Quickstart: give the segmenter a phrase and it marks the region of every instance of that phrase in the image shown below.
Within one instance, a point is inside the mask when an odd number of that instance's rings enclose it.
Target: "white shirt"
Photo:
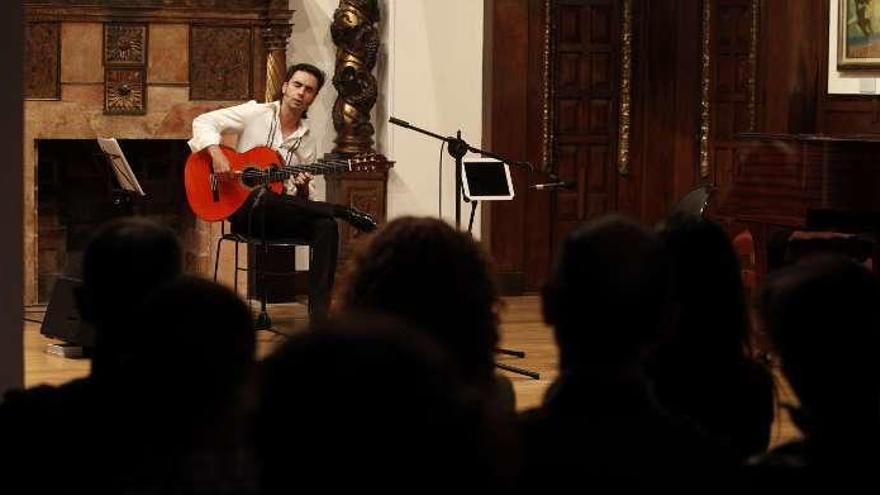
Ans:
[[[195,153],[209,146],[221,144],[221,133],[230,131],[238,134],[237,151],[242,152],[258,146],[268,146],[279,152],[285,163],[290,165],[314,163],[317,155],[316,144],[305,121],[301,120],[297,129],[286,138],[282,137],[281,125],[279,117],[280,102],[259,103],[252,100],[246,103],[216,110],[202,114],[195,118],[192,125],[193,137],[187,143]],[[296,190],[292,177],[284,183],[288,194],[294,194]]]

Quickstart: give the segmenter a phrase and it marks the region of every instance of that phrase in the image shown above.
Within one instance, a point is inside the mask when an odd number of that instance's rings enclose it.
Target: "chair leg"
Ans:
[[[213,281],[216,283],[218,279],[219,259],[221,247],[223,240],[222,236],[218,238],[215,250],[215,261],[214,266]]]
[[[239,250],[240,244],[238,241],[233,241],[235,242],[234,265],[234,293],[238,294],[239,267]]]
[[[267,304],[268,290],[266,286],[264,268],[263,266],[257,266],[257,275],[255,278],[259,286],[260,311],[255,322],[255,329],[260,330],[271,329],[271,321],[266,308]],[[261,261],[265,263],[265,258]]]
[[[261,308],[260,312],[257,317],[254,324],[256,330],[266,330],[270,329],[272,325],[271,320],[266,309],[265,297],[261,297]]]

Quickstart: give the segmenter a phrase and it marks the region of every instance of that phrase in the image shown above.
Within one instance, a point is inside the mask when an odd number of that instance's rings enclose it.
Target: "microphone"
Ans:
[[[389,122],[393,124],[401,126],[410,127],[411,125],[410,123],[397,118],[392,116],[393,117],[389,117]]]
[[[573,189],[576,187],[576,183],[573,181],[556,181],[554,182],[535,184],[529,187],[534,190],[565,189]]]

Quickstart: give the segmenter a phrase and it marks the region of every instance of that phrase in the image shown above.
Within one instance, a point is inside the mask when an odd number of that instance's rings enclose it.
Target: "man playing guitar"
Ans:
[[[220,147],[222,132],[238,133],[237,151],[242,152],[261,145],[277,150],[285,166],[314,163],[316,158],[316,142],[305,122],[306,112],[325,82],[325,74],[318,68],[309,64],[297,64],[288,68],[285,80],[275,101],[261,104],[254,101],[205,113],[193,119],[193,137],[188,143],[193,152],[207,151],[210,155],[214,174],[222,180],[233,180],[231,163]],[[256,188],[242,205],[229,218],[233,233],[262,238],[294,238],[308,240],[311,250],[309,273],[309,312],[312,317],[322,317],[327,311],[336,268],[339,235],[335,217],[343,218],[359,230],[370,231],[376,228],[376,222],[367,214],[348,207],[310,200],[312,175],[298,172],[285,182],[285,194],[266,193],[266,188]]]

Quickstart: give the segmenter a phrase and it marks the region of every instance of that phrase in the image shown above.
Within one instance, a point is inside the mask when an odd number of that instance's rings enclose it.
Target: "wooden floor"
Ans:
[[[550,328],[542,323],[539,298],[535,296],[506,297],[502,317],[502,348],[520,350],[526,353],[525,359],[498,354],[498,362],[535,371],[540,374],[540,379],[534,379],[511,372],[501,371],[512,380],[515,389],[518,409],[522,410],[539,405],[547,388],[557,375],[558,355]],[[39,334],[39,323],[27,320],[41,320],[42,314],[37,307],[28,311],[25,326],[25,382],[28,387],[43,383],[58,384],[86,375],[90,369],[88,360],[64,358],[46,353],[46,346],[52,341]],[[270,306],[270,311],[275,329],[285,334],[290,334],[301,331],[307,327],[307,314],[304,304],[293,303]],[[772,444],[776,445],[797,436],[798,432],[793,426],[784,411],[780,411],[772,431]],[[260,357],[265,356],[284,339],[283,335],[261,330],[258,334],[258,352]],[[780,402],[791,402],[793,397],[787,385],[776,373]]]

